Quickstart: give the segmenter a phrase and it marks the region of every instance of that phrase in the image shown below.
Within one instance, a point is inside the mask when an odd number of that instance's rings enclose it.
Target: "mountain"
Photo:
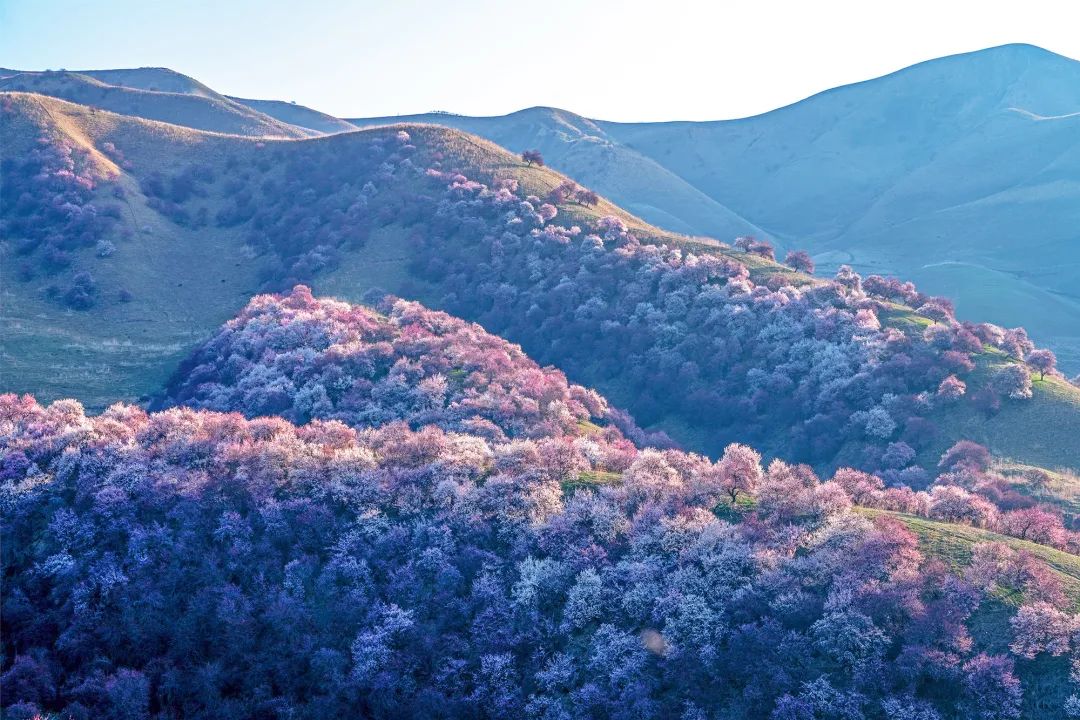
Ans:
[[[811,463],[825,472],[844,464],[877,471],[920,487],[930,479],[918,474],[959,438],[980,441],[998,455],[1049,469],[1078,467],[1073,438],[1080,429],[1080,391],[1054,373],[1033,376],[1023,361],[1034,349],[1025,334],[956,320],[945,299],[930,297],[909,286],[850,273],[826,282],[774,263],[766,245],[747,250],[661,231],[603,199],[584,200],[566,190],[568,179],[551,169],[527,165],[500,147],[457,130],[425,125],[397,125],[304,140],[277,140],[212,134],[109,113],[37,95],[2,94],[4,191],[5,387],[51,398],[77,396],[94,407],[154,394],[192,346],[260,291],[307,283],[319,292],[357,301],[376,288],[453,313],[519,344],[542,363],[556,365],[575,381],[594,386],[651,430],[663,430],[687,447],[717,456],[729,442],[751,442],[769,455]]]
[[[15,74],[0,79],[0,91],[36,93],[118,113],[207,131],[251,136],[282,137],[302,137],[321,133],[292,126],[248,106],[217,94],[181,75],[164,72],[118,71],[87,73],[53,72],[27,72]],[[148,88],[165,87],[169,90],[143,89],[140,84]],[[100,77],[115,82],[132,84],[110,84]]]
[[[953,297],[963,315],[1008,326],[1025,325],[1035,338],[1053,347],[1071,372],[1080,369],[1080,299],[1075,290],[1080,278],[1080,185],[1080,63],[1029,45],[1010,45],[929,61],[874,80],[833,89],[763,115],[715,122],[618,123],[583,119],[591,143],[563,129],[564,111],[527,111],[497,118],[471,118],[438,114],[409,118],[467,128],[516,150],[540,146],[550,163],[665,228],[729,237],[670,200],[692,188],[757,226],[784,247],[807,247],[824,270],[845,263],[860,271],[893,275],[913,280],[930,292]],[[647,162],[654,168],[647,188],[614,181],[627,170]],[[657,211],[644,212],[651,201]]]
[[[964,319],[948,298],[843,265],[833,278],[815,277],[808,256],[780,264],[767,237],[728,243],[661,230],[552,169],[460,129],[406,122],[313,137],[223,134],[117,113],[40,94],[0,91],[0,565],[3,618],[0,700],[4,717],[566,718],[905,718],[1058,719],[1080,706],[1069,671],[1080,663],[1079,389],[1023,331]],[[193,81],[151,68],[128,81],[176,81],[174,97],[206,99]]]
[[[140,68],[72,71],[78,74],[89,76],[109,85],[154,92],[195,95],[217,100],[222,99],[221,95],[197,80],[186,75],[167,68],[155,67]]]
[[[356,126],[348,122],[304,106],[289,102],[274,100],[257,100],[229,97],[229,99],[288,124],[308,131],[312,135],[355,131]]]
[[[135,68],[128,69],[90,70],[37,73],[0,68],[0,79],[23,76],[4,89],[34,92],[101,107],[118,113],[159,120],[192,128],[248,135],[314,136],[354,130],[355,125],[304,106],[282,101],[244,99],[222,95],[195,79],[166,68]],[[204,99],[210,103],[177,100],[171,95],[185,95]],[[108,88],[95,85],[92,89],[79,86],[86,83],[85,78],[94,79]],[[155,95],[146,95],[117,92],[116,88],[141,91]],[[109,97],[110,91],[116,92],[118,97]],[[251,119],[263,116],[260,123]]]

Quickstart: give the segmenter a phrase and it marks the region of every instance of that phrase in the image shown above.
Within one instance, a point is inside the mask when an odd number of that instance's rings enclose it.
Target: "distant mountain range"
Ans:
[[[1036,338],[1053,346],[1066,366],[1080,370],[1080,118],[1080,63],[1031,45],[1008,45],[924,62],[877,79],[833,89],[763,115],[715,122],[621,123],[591,120],[554,108],[534,108],[499,117],[470,117],[442,113],[349,120],[359,126],[407,120],[448,125],[481,135],[513,150],[539,148],[548,163],[663,228],[724,238],[748,232],[772,238],[783,248],[808,248],[825,272],[845,263],[864,273],[892,274],[915,281],[922,289],[954,297],[962,315],[1010,326],[1024,324]]]
[[[284,101],[243,99],[224,96],[190,77],[165,68],[139,68],[133,69],[40,72],[0,69],[0,91],[33,92],[128,115],[180,125],[194,129],[249,136],[298,138],[325,135],[357,129],[352,124],[306,107]]]

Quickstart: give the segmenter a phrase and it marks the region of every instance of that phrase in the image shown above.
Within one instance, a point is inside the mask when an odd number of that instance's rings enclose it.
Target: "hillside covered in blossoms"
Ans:
[[[678,207],[739,225],[739,237],[690,237],[652,226],[576,179],[550,169],[539,147],[504,148],[458,129],[411,122],[362,128],[294,103],[234,99],[166,68],[71,73],[0,71],[0,280],[3,290],[0,365],[0,706],[10,719],[527,718],[533,720],[999,720],[1080,718],[1080,387],[1024,329],[976,321],[910,281],[840,265],[826,274],[789,234],[781,252],[761,229],[678,185]],[[617,163],[596,175],[637,197],[654,174],[616,182]]]
[[[6,100],[14,136],[36,158],[19,170],[11,162],[5,193],[26,190],[4,221],[16,232],[50,223],[51,206],[80,196],[94,207],[81,213],[98,219],[74,246],[37,231],[15,250],[26,272],[12,280],[16,293],[8,364],[16,381],[62,388],[73,364],[109,362],[87,398],[106,406],[116,385],[144,398],[157,392],[183,357],[174,350],[205,338],[239,296],[305,282],[318,291],[357,301],[374,291],[423,301],[516,342],[535,357],[613,399],[643,427],[665,432],[687,447],[715,455],[731,442],[749,443],[827,472],[845,464],[882,472],[906,455],[926,465],[959,439],[974,439],[999,454],[1034,466],[1079,469],[1070,440],[1080,432],[1080,390],[1055,371],[1053,354],[1035,347],[1024,331],[957,319],[948,298],[926,296],[908,282],[842,270],[833,278],[815,278],[804,254],[777,263],[768,242],[745,238],[729,244],[674,236],[651,227],[562,176],[458,131],[426,125],[380,128],[309,140],[259,140],[208,134],[61,104],[52,99],[13,93]],[[231,272],[203,273],[199,255],[176,257],[184,247],[196,251],[238,255]],[[78,341],[74,352],[34,358],[68,332],[108,332],[99,342]],[[132,212],[153,215],[153,225],[132,229],[125,212],[98,210],[101,194],[119,195]],[[68,148],[69,141],[29,133],[70,133],[72,125],[101,141],[90,149]],[[146,255],[162,240],[169,246],[149,263]],[[147,345],[142,332],[161,339]]]
[[[73,400],[42,406],[30,397],[4,396],[1,408],[5,648],[4,701],[13,717],[58,710],[66,717],[173,715],[208,717],[365,715],[375,717],[644,717],[960,717],[990,697],[1003,719],[1065,706],[1071,633],[1080,596],[1080,562],[1061,563],[1077,543],[1052,507],[996,505],[976,484],[991,460],[981,446],[960,443],[941,459],[943,471],[928,492],[848,468],[823,481],[807,466],[763,458],[755,449],[733,443],[715,461],[684,451],[636,446],[613,424],[620,416],[599,396],[533,364],[519,349],[471,325],[406,301],[385,302],[389,315],[313,296],[301,286],[288,295],[259,297],[185,362],[167,400],[213,409],[174,408],[151,413],[123,403],[91,417]],[[961,567],[952,566],[910,526],[920,516],[985,531]],[[620,424],[641,444],[651,440],[624,419]],[[989,622],[1005,642],[981,636]]]

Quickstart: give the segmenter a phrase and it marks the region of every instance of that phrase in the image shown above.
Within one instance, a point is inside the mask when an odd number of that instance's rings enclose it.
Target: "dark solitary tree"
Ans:
[[[525,150],[521,155],[521,159],[530,166],[534,164],[540,166],[544,166],[544,160],[539,150],[535,149],[531,149],[529,150]]]

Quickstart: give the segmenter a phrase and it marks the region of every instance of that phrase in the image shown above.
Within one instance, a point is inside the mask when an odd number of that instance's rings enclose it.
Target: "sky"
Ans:
[[[765,112],[835,86],[879,76],[926,59],[1013,42],[1027,42],[1080,59],[1080,4],[1075,0],[903,0],[856,1],[804,0],[542,0],[287,0],[0,0],[0,67],[33,70],[164,66],[191,76],[225,94],[250,98],[290,100],[345,118],[443,111],[490,116],[538,105],[554,106],[598,119],[631,121],[727,119]]]

